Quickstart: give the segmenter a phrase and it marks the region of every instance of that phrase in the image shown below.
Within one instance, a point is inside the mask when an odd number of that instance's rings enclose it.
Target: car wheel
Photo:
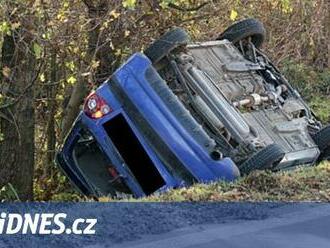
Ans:
[[[250,18],[237,22],[226,29],[217,39],[217,40],[221,40],[226,39],[230,41],[236,45],[239,41],[247,39],[250,37],[252,42],[256,48],[259,48],[262,44],[265,39],[266,32],[264,27],[262,23],[256,19]]]
[[[271,169],[278,165],[279,163],[283,158],[285,154],[283,150],[279,145],[275,144],[271,144],[259,151],[242,164],[239,167],[240,171],[242,175],[246,175],[255,170],[260,170]]]
[[[178,27],[175,27],[163,35],[157,40],[152,43],[147,49],[145,49],[144,53],[152,62],[154,64],[158,62],[171,52],[171,51],[180,46],[185,45],[190,41],[190,37],[187,32],[183,29]]]
[[[318,147],[321,153],[317,161],[328,160],[330,159],[330,125],[323,128],[315,134],[311,136]]]

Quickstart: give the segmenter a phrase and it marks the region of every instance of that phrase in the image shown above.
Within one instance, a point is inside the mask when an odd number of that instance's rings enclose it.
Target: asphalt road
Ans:
[[[282,247],[289,248],[330,247],[330,204],[290,203],[75,203],[35,203],[29,204],[0,204],[0,212],[19,213],[65,213],[69,216],[66,221],[69,226],[72,221],[78,218],[97,218],[96,235],[41,235],[23,234],[11,235],[0,235],[0,248],[12,247],[17,248],[39,247],[56,248],[64,247],[95,248],[164,248],[180,248],[187,247],[195,248],[212,247],[231,248],[277,248]]]
[[[133,248],[182,248],[186,247],[193,248],[252,248],[264,248],[277,248],[281,247],[290,248],[310,248],[314,247],[323,248],[330,248],[330,203],[329,205],[299,206],[291,205],[274,212],[265,219],[255,220],[236,220],[231,223],[216,224],[210,225],[200,225],[174,230],[168,233],[160,235],[152,235],[146,236],[137,241],[122,243],[112,247],[124,248],[128,247]]]

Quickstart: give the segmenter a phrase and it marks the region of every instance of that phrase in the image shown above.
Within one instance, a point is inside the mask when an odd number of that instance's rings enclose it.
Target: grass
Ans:
[[[289,171],[276,172],[256,171],[249,175],[241,178],[234,182],[217,182],[210,184],[197,184],[187,188],[173,189],[161,195],[154,195],[140,200],[142,201],[153,202],[163,201],[168,202],[176,201],[180,202],[185,201],[195,202],[200,201],[285,201],[305,201],[330,202],[330,162],[323,162],[317,166],[311,167],[302,167]]]

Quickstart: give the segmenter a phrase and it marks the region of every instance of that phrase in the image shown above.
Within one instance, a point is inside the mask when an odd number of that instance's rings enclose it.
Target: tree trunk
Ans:
[[[329,43],[330,37],[330,2],[328,1],[326,5],[326,11],[327,15],[326,20],[324,26],[326,36],[327,46],[327,68],[330,69],[330,41]]]
[[[4,76],[1,83],[3,85],[1,94],[5,96],[5,101],[1,109],[3,113],[7,118],[0,118],[1,133],[3,134],[3,140],[0,144],[0,188],[10,183],[17,192],[20,200],[33,200],[33,183],[34,161],[34,150],[35,146],[34,139],[35,131],[34,127],[35,123],[34,102],[34,82],[36,77],[35,72],[36,59],[30,49],[32,45],[30,41],[24,38],[24,34],[20,34],[20,36],[8,35],[4,37],[2,52],[1,64],[0,68],[6,68],[9,75]]]
[[[47,113],[49,114],[48,118],[47,127],[47,150],[46,163],[44,167],[44,176],[48,176],[52,174],[52,170],[54,163],[55,152],[56,142],[55,121],[56,107],[56,98],[58,85],[57,84],[57,73],[58,67],[56,61],[56,52],[52,51],[50,66],[51,66],[50,79],[50,86],[48,87],[48,91],[47,98],[48,96]]]
[[[83,0],[84,3],[88,9],[88,14],[91,20],[89,24],[88,44],[87,57],[86,61],[91,61],[96,58],[105,57],[109,58],[110,54],[103,51],[99,51],[98,48],[101,43],[99,19],[106,14],[109,10],[109,1],[105,0],[96,1],[88,0]],[[78,80],[74,86],[68,103],[64,112],[61,127],[61,141],[65,137],[80,110],[80,105],[82,104],[83,100],[87,93],[87,89],[88,81],[86,77],[78,76]],[[82,71],[86,71],[89,65],[85,65]],[[107,61],[110,59],[106,59]]]

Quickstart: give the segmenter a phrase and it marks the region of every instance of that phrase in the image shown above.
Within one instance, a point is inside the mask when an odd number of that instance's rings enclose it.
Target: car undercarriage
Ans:
[[[292,166],[314,164],[321,153],[311,134],[321,129],[321,125],[297,91],[290,84],[263,52],[257,47],[257,43],[250,37],[235,42],[224,39],[198,43],[183,42],[187,37],[182,29],[175,29],[152,44],[152,48],[146,51],[147,56],[151,51],[156,52],[155,47],[163,46],[164,39],[176,40],[175,46],[170,48],[167,44],[168,54],[164,55],[164,49],[157,55],[151,56],[159,73],[170,88],[203,128],[214,142],[213,151],[218,150],[225,156],[231,157],[244,175],[255,169],[270,169],[275,170],[292,167]],[[259,155],[251,161],[248,160],[259,152]]]

